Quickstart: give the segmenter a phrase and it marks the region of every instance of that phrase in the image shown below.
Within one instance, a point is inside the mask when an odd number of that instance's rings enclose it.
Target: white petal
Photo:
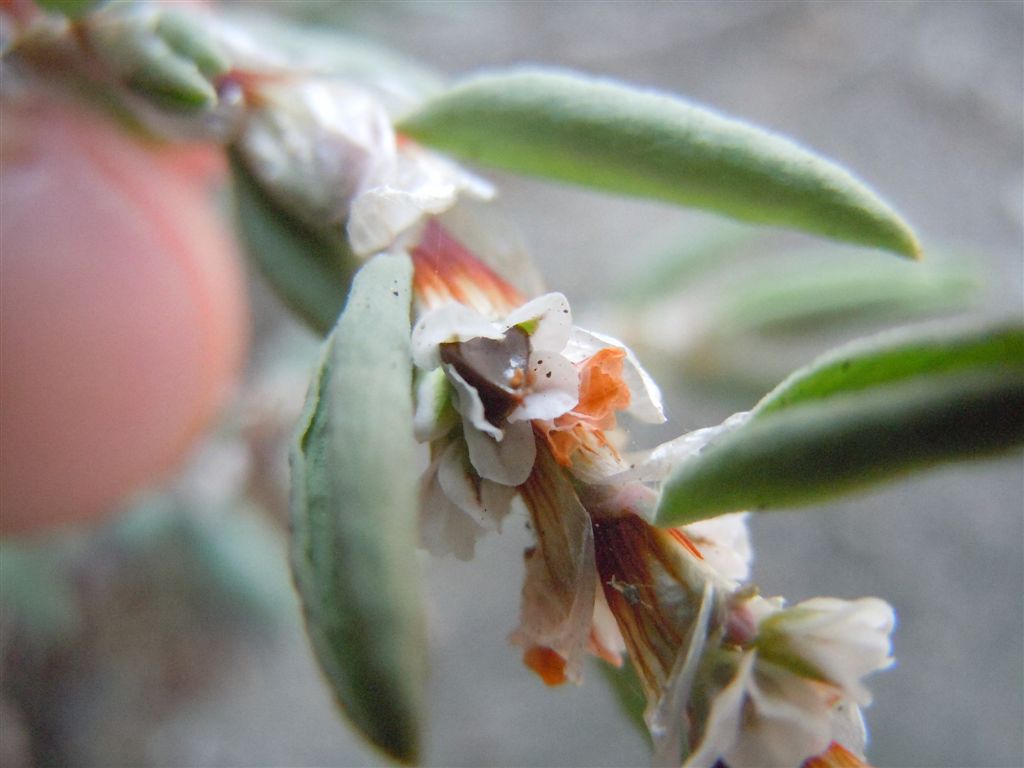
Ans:
[[[532,427],[529,422],[520,422],[508,425],[504,430],[503,439],[499,442],[489,435],[475,429],[467,423],[464,415],[464,425],[465,437],[472,465],[481,477],[506,486],[517,486],[523,483],[530,474],[536,455],[536,447]]]
[[[468,560],[472,558],[476,540],[484,533],[484,529],[475,522],[453,503],[444,492],[438,481],[438,461],[427,470],[424,476],[421,494],[420,529],[420,545],[435,556],[445,556],[451,554],[462,560]]]
[[[859,758],[864,760],[867,738],[866,728],[860,708],[850,701],[842,700],[832,708],[830,719],[831,725],[831,738]]]
[[[806,759],[825,752],[831,739],[831,708],[827,700],[834,695],[834,688],[798,676],[780,667],[759,660],[747,686],[749,705],[737,742],[724,757],[726,763],[738,767],[756,765],[800,766]]]
[[[630,392],[630,406],[625,410],[640,420],[649,423],[662,423],[666,421],[661,393],[656,383],[643,368],[634,354],[626,345],[612,337],[576,327],[573,330],[564,355],[574,362],[580,362],[604,348],[621,348],[626,354],[623,371],[623,380]]]
[[[452,389],[444,372],[440,367],[421,375],[416,394],[416,411],[414,417],[414,434],[417,440],[422,443],[431,441],[443,436],[458,422],[458,416],[451,404]]]
[[[509,314],[506,319],[506,328],[536,321],[536,326],[530,334],[532,349],[547,349],[560,351],[564,349],[569,340],[572,329],[572,316],[568,301],[562,293],[548,293],[529,301]]]
[[[503,337],[503,331],[473,309],[456,302],[450,302],[427,312],[421,316],[412,331],[411,346],[414,364],[421,369],[430,370],[439,366],[440,362],[438,345],[442,343],[468,340],[481,337],[499,339]]]
[[[504,440],[505,431],[493,425],[486,419],[484,406],[476,389],[467,383],[454,367],[446,364],[443,369],[456,391],[458,399],[458,409],[463,419],[465,436],[467,443],[471,443],[471,436],[488,436],[491,442],[499,442]]]
[[[460,193],[464,192],[479,198],[490,198],[495,193],[490,185],[443,158],[408,143],[400,148],[394,162],[381,168],[367,179],[361,194],[353,200],[347,227],[350,244],[357,255],[368,255],[388,248],[400,234],[420,221],[424,216],[442,213],[453,206]]]
[[[496,530],[508,512],[512,499],[516,493],[515,489],[472,476],[465,445],[456,440],[445,450],[440,459],[437,472],[438,483],[448,499],[467,515],[483,530]]]
[[[532,384],[522,403],[507,417],[510,422],[538,419],[553,419],[569,411],[579,402],[579,378],[578,371],[572,363],[557,353],[545,351],[532,351],[528,365]]]
[[[789,648],[817,669],[829,680],[842,687],[847,697],[862,706],[871,702],[871,694],[860,680],[869,673],[886,668],[892,664],[890,634],[895,624],[895,615],[891,606],[878,598],[862,598],[853,602],[832,598],[815,598],[800,603],[774,617],[774,631],[786,633]]]
[[[747,519],[750,513],[742,512],[723,515],[686,526],[682,529],[698,548],[708,564],[727,578],[742,582],[749,578],[752,555]]]
[[[742,658],[734,676],[727,686],[716,694],[710,709],[699,744],[683,765],[695,768],[710,768],[721,758],[730,752],[738,739],[742,721],[743,707],[748,683],[752,675],[755,653],[747,653]]]

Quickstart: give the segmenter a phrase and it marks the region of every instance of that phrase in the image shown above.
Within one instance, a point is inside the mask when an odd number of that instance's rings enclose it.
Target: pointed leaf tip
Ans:
[[[624,194],[710,209],[745,221],[789,227],[918,259],[922,250],[912,230],[889,205],[849,172],[785,138],[678,98],[605,80],[561,72],[527,69],[494,72],[474,77],[428,100],[398,123],[399,130],[417,140],[481,164]]]

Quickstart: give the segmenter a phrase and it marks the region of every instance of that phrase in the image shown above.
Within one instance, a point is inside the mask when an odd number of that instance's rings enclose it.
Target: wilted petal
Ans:
[[[467,341],[474,338],[482,338],[501,339],[504,332],[476,311],[459,303],[451,302],[429,311],[420,318],[413,329],[411,339],[411,347],[414,364],[421,369],[430,370],[440,365],[439,345],[448,342]]]
[[[685,526],[683,530],[690,540],[697,546],[707,563],[725,577],[742,583],[749,578],[752,555],[747,519],[749,514],[745,512],[724,515]]]
[[[611,611],[604,596],[603,589],[598,585],[595,602],[590,641],[588,649],[592,654],[617,667],[622,665],[622,654],[626,651],[625,643],[614,616]]]
[[[568,301],[562,293],[548,293],[534,299],[514,310],[508,315],[505,322],[507,327],[518,326],[524,327],[531,339],[533,349],[556,350],[561,351],[567,346],[572,329],[572,316]]]
[[[662,423],[666,420],[661,393],[656,383],[643,368],[634,354],[626,345],[612,337],[575,327],[572,332],[564,355],[574,362],[580,362],[603,349],[611,348],[622,349],[625,353],[625,361],[622,377],[629,390],[631,398],[627,412],[644,422],[651,423]]]
[[[572,484],[544,447],[539,447],[533,472],[519,490],[530,513],[537,539],[537,546],[528,551],[526,557],[526,578],[523,589],[520,625],[510,638],[511,642],[525,649],[524,660],[551,686],[566,681],[579,682],[581,661],[588,645],[595,603],[596,573],[594,562],[594,543],[589,516],[577,498]]]
[[[355,254],[366,256],[386,249],[405,231],[420,221],[424,216],[438,214],[452,207],[462,192],[484,199],[492,197],[494,193],[490,185],[441,157],[405,141],[391,164],[379,168],[366,179],[362,192],[353,200],[347,228],[350,243]]]

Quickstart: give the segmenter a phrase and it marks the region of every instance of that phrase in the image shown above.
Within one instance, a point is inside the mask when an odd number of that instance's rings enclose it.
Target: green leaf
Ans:
[[[235,151],[229,151],[230,156],[238,226],[249,257],[259,268],[283,303],[318,333],[325,334],[333,327],[344,304],[356,262],[347,246],[312,230],[285,211],[264,192]]]
[[[409,339],[412,265],[407,256],[376,256],[357,274],[345,311],[326,343],[317,378],[311,389],[298,437],[292,447],[292,552],[293,570],[314,652],[343,710],[367,738],[393,758],[410,763],[418,760],[424,699],[426,641],[417,587],[419,576],[415,554],[418,504],[417,447],[413,438]]]
[[[780,136],[673,97],[604,80],[542,70],[517,70],[480,75],[434,97],[398,122],[401,133],[469,160],[518,172],[580,184],[612,192],[710,209],[747,221],[791,227],[916,258],[921,250],[911,229],[884,201],[847,171]]]
[[[218,96],[213,84],[204,76],[195,62],[182,56],[157,34],[157,16],[140,10],[133,6],[117,6],[111,13],[93,15],[83,22],[82,32],[96,56],[132,89],[159,107],[173,111],[190,112],[211,108],[217,104]]]
[[[156,33],[176,54],[193,63],[200,73],[209,78],[213,78],[223,74],[230,69],[230,63],[221,47],[216,40],[204,27],[205,19],[192,14],[171,9],[161,10],[157,18],[155,29]]]
[[[35,0],[36,4],[45,11],[53,13],[59,13],[70,18],[79,18],[87,14],[102,4],[105,0]]]
[[[596,665],[602,676],[610,688],[622,713],[633,728],[642,736],[646,743],[651,744],[651,735],[643,715],[647,704],[641,681],[631,663],[627,660],[619,668],[603,661],[597,661]]]
[[[819,331],[830,326],[841,326],[857,319],[880,321],[887,317],[910,317],[966,308],[982,281],[968,270],[951,266],[917,265],[887,261],[882,264],[864,261],[811,265],[806,263],[755,272],[723,291],[722,303],[709,325],[722,335],[755,332],[782,332]]]
[[[759,402],[752,413],[755,421],[775,412],[814,401],[906,380],[915,377],[957,373],[1002,372],[1012,376],[1024,374],[1024,328],[1011,325],[966,330],[954,334],[940,326],[893,331],[848,344],[823,356],[809,365],[795,372]]]
[[[1016,327],[960,334],[889,337],[851,345],[800,371],[769,394],[739,426],[726,430],[678,466],[664,487],[657,514],[659,525],[678,525],[743,509],[761,510],[810,504],[941,462],[986,456],[1024,443],[1024,330]]]

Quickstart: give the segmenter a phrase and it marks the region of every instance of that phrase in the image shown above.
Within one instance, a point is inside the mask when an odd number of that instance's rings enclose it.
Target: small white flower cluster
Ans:
[[[859,708],[872,700],[861,678],[892,665],[890,638],[895,620],[893,609],[876,597],[850,601],[833,598],[815,598],[785,609],[780,601],[754,597],[733,609],[753,622],[754,638],[730,660],[736,670],[728,683],[713,695],[701,740],[684,765],[710,767],[720,760],[731,766],[764,765],[797,766],[810,757],[823,753],[833,741],[856,756],[863,756],[866,736]]]
[[[534,466],[537,448],[532,422],[553,420],[573,410],[581,397],[578,365],[602,349],[625,347],[615,340],[573,327],[569,303],[561,293],[548,293],[524,304],[500,320],[493,320],[460,303],[446,303],[421,315],[412,332],[413,363],[424,373],[419,384],[415,422],[417,437],[423,442],[441,441],[445,446],[427,471],[423,523],[424,544],[433,552],[454,551],[459,557],[470,557],[476,536],[497,526],[507,513],[516,488],[527,480]],[[663,421],[660,394],[650,378],[629,354],[624,375],[631,397],[630,411],[648,421]]]

